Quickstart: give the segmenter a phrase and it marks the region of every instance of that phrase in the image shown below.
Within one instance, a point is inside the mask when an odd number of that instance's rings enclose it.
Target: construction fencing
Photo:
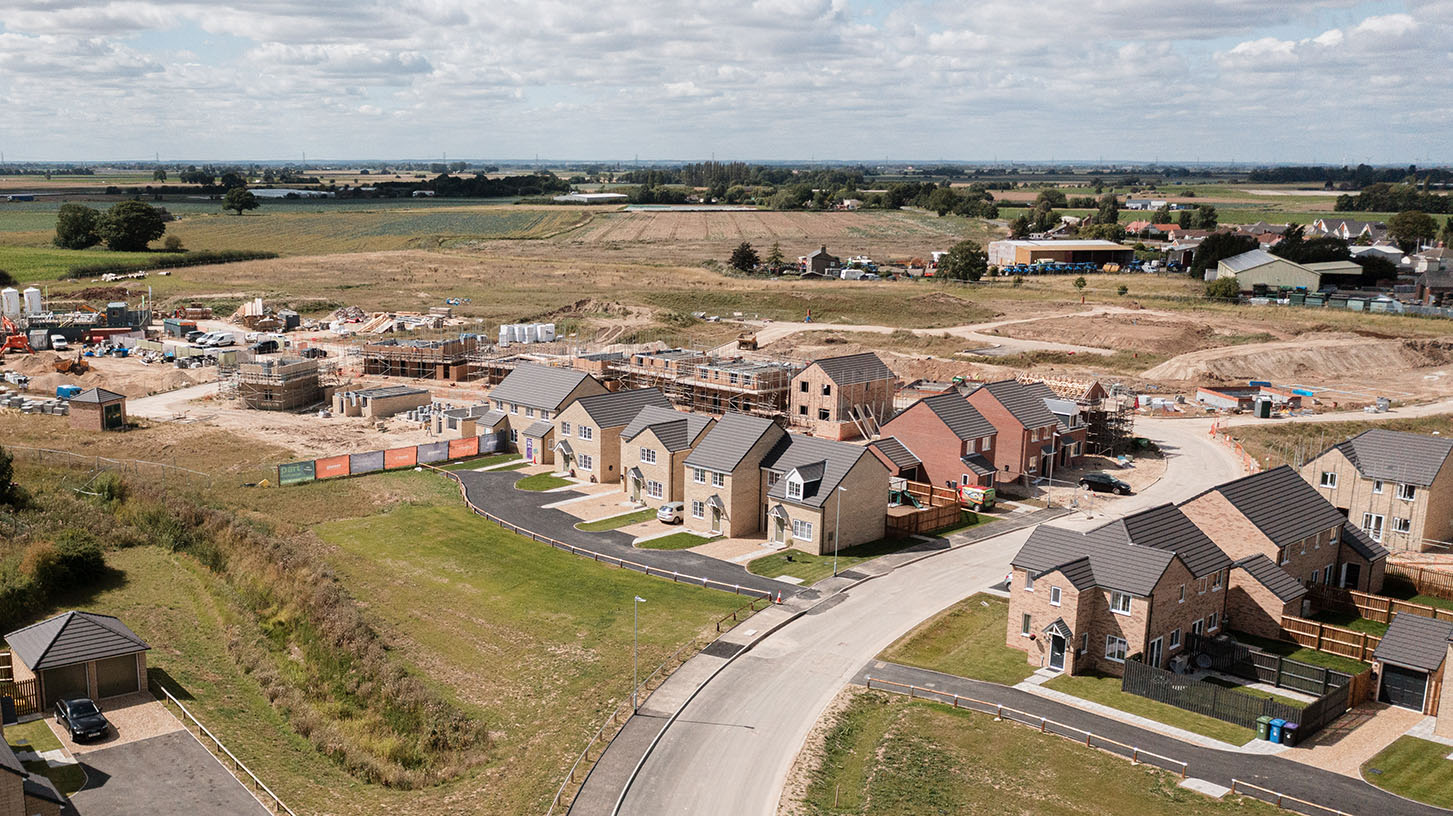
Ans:
[[[276,467],[276,483],[280,485],[295,485],[317,480],[338,478],[470,458],[499,451],[501,444],[500,435],[491,433],[479,436],[428,443],[412,446],[350,454],[341,454],[309,460],[281,464]]]

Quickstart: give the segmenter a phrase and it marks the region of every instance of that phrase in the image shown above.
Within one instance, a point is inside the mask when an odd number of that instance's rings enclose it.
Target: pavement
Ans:
[[[1062,735],[1081,736],[1085,731],[1187,764],[1187,776],[1229,788],[1232,778],[1311,802],[1324,803],[1340,812],[1362,814],[1396,814],[1410,816],[1450,813],[1439,808],[1417,804],[1381,790],[1357,778],[1286,758],[1286,753],[1278,756],[1213,749],[1175,739],[1155,729],[1142,728],[1005,686],[879,661],[870,661],[854,678],[854,682],[863,685],[868,677],[923,687],[1017,709],[1035,718],[1043,717],[1080,732],[1045,727]],[[1126,750],[1103,744],[1103,749],[1124,755]]]
[[[683,550],[663,550],[639,549],[632,546],[633,535],[618,530],[594,533],[577,530],[574,525],[581,520],[563,510],[543,506],[585,494],[573,489],[545,492],[521,491],[512,487],[521,477],[521,471],[460,471],[456,473],[470,503],[516,526],[568,544],[592,550],[601,554],[642,564],[656,570],[679,573],[684,577],[705,578],[722,584],[787,595],[795,593],[797,589],[781,582],[749,573],[744,567]]]
[[[86,787],[71,796],[72,812],[85,816],[193,816],[197,814],[217,814],[221,816],[264,816],[269,813],[191,734],[183,730],[86,753],[79,758],[87,777]]]
[[[1363,764],[1418,725],[1425,718],[1422,713],[1381,703],[1369,703],[1357,707],[1309,739],[1282,754],[1285,758],[1338,773],[1356,776]]]

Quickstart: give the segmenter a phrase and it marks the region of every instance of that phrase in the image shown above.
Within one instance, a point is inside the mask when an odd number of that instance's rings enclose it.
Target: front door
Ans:
[[[1052,634],[1050,640],[1049,668],[1058,671],[1062,671],[1064,667],[1066,644],[1065,640],[1060,634]]]
[[[1360,578],[1360,565],[1353,563],[1344,563],[1342,567],[1342,573],[1340,586],[1344,588],[1357,589]]]
[[[1147,652],[1146,660],[1147,664],[1156,668],[1161,668],[1162,652],[1162,638],[1156,638],[1150,642]]]
[[[710,531],[717,534],[721,533],[721,512],[720,508],[713,506],[711,509],[711,520]]]
[[[524,458],[528,461],[534,463],[534,443],[532,437],[526,437],[525,442],[525,449]]]
[[[640,502],[641,486],[642,484],[640,480],[632,477],[631,480],[631,500],[636,503]]]

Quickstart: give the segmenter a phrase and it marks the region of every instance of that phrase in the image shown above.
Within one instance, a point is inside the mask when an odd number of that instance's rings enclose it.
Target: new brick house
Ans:
[[[1044,525],[1037,527],[1011,562],[1009,614],[1006,645],[1025,652],[1029,663],[1059,671],[1122,674],[1125,659],[1136,654],[1147,664],[1165,668],[1186,648],[1189,635],[1217,635],[1225,625],[1230,559],[1188,518],[1172,505],[1161,505],[1084,532]]]
[[[1394,551],[1425,551],[1439,542],[1453,541],[1453,456],[1453,441],[1442,437],[1374,428],[1333,446],[1309,460],[1301,469],[1302,478],[1315,487],[1320,494],[1375,541]]]
[[[1055,455],[1063,446],[1075,444],[1072,439],[1060,436],[1058,419],[1046,404],[1040,392],[1012,379],[984,384],[968,394],[967,401],[993,425],[997,433],[992,457],[996,470],[996,487],[1015,487],[1024,492],[1037,479],[1049,476],[1056,463]],[[1071,466],[1077,463],[1084,450],[1072,448],[1067,458]]]
[[[1088,427],[1084,408],[1077,401],[1061,397],[1044,382],[1021,382],[1024,389],[1042,399],[1057,421],[1055,468],[1068,468],[1074,466],[1087,449]]]
[[[764,460],[761,501],[766,513],[769,540],[818,555],[879,540],[884,536],[889,488],[887,467],[863,446],[794,434],[782,437]]]
[[[793,377],[790,385],[789,408],[790,423],[812,435],[835,440],[855,439],[873,435],[875,428],[892,415],[896,378],[890,369],[872,352],[818,359]]]
[[[550,464],[554,463],[555,417],[573,402],[583,397],[606,393],[606,387],[589,374],[571,369],[521,363],[488,393],[493,408],[476,422],[476,429],[501,434],[501,449],[517,451],[528,461],[537,464]]]
[[[591,482],[616,483],[622,479],[621,446],[620,442],[622,431],[647,407],[670,409],[670,402],[657,387],[634,390],[599,393],[579,398],[562,409],[553,419],[554,429],[553,451],[557,458],[560,470]]]
[[[954,390],[920,399],[900,411],[881,427],[885,438],[893,438],[919,461],[923,478],[933,485],[954,488],[966,485],[993,487],[996,469],[993,459],[998,429],[958,392]]]
[[[869,443],[868,448],[887,468],[890,476],[918,482],[927,480],[921,459],[898,438],[891,436],[886,436]]]
[[[765,519],[761,500],[764,477],[762,463],[779,441],[786,437],[786,432],[769,418],[737,413],[727,413],[708,431],[684,460],[685,475],[683,495],[686,510],[684,524],[687,529],[736,537],[751,535],[764,529]]]
[[[1303,615],[1303,596],[1292,585],[1322,584],[1378,593],[1381,589],[1387,551],[1348,523],[1345,517],[1287,465],[1216,486],[1179,505],[1182,512],[1194,522],[1238,565],[1232,576],[1228,611],[1237,629],[1264,636],[1276,636],[1283,615]]]
[[[660,503],[684,501],[684,461],[696,445],[715,424],[715,419],[705,415],[681,412],[656,405],[648,405],[640,410],[628,426],[618,434],[618,456],[625,479],[623,487],[634,502]]]

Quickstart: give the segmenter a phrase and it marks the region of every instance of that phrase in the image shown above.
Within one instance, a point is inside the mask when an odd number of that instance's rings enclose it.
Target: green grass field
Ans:
[[[802,585],[806,586],[833,575],[835,556],[831,551],[821,556],[790,548],[751,561],[748,566],[749,571],[757,575],[774,578],[786,575],[802,579]],[[841,550],[836,556],[837,572],[847,571],[857,564],[895,552],[919,542],[913,539],[896,539],[886,538],[878,541]]]
[[[928,816],[932,814],[1034,814],[1038,816],[1097,816],[1108,812],[1202,816],[1225,814],[1279,814],[1273,806],[1232,795],[1218,801],[1176,786],[1177,776],[1084,747],[1077,743],[985,715],[871,692],[857,696],[843,710],[831,715],[819,767],[807,769],[806,789],[798,812],[811,815],[854,814],[861,816]]]
[[[1453,808],[1453,762],[1447,759],[1450,747],[1438,743],[1404,735],[1363,765],[1362,776],[1369,783],[1404,797],[1443,808]]]
[[[1252,730],[1133,694],[1121,691],[1122,679],[1114,676],[1089,674],[1079,675],[1062,674],[1045,683],[1044,687],[1150,719],[1178,728],[1235,745],[1241,745],[1254,738],[1255,734]]]
[[[680,532],[641,542],[636,546],[647,549],[670,550],[686,549],[698,546],[720,538],[720,536],[705,537],[686,532]]]
[[[657,510],[653,508],[648,508],[630,513],[593,521],[576,523],[575,528],[587,532],[601,532],[613,530],[651,520],[656,517]]]
[[[881,653],[878,659],[1011,686],[1030,676],[1035,669],[1028,661],[1024,652],[1005,646],[1008,602],[992,595],[977,594],[960,602],[917,626]]]
[[[545,491],[574,484],[570,480],[547,473],[538,473],[521,479],[514,484],[517,489],[529,491]]]
[[[1349,421],[1330,423],[1284,423],[1264,426],[1238,427],[1232,433],[1249,454],[1272,467],[1284,464],[1300,465],[1300,461],[1362,432],[1374,428],[1379,428],[1425,434],[1437,431],[1446,436],[1453,432],[1453,415],[1433,415],[1424,417],[1378,421]]]
[[[1368,669],[1368,664],[1345,657],[1302,647],[1295,643],[1262,638],[1241,632],[1233,632],[1234,637],[1240,642],[1284,657],[1350,674],[1357,674]]]
[[[134,263],[138,265],[166,253],[132,253],[110,252],[100,248],[85,250],[69,250],[46,246],[12,246],[0,245],[0,268],[9,272],[22,284],[39,283],[58,280],[70,267],[106,263]]]
[[[1388,624],[1360,617],[1354,612],[1323,610],[1311,616],[1313,620],[1381,637],[1387,632]]]

